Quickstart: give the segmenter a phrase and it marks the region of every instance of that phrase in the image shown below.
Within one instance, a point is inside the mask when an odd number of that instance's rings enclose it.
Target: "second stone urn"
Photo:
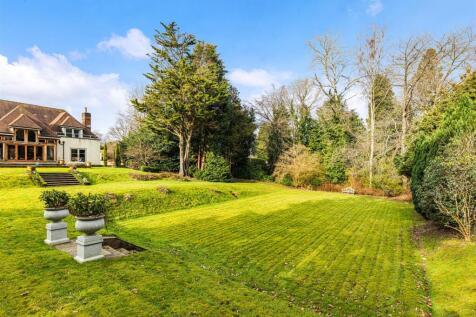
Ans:
[[[75,260],[81,263],[100,259],[104,257],[102,253],[102,245],[103,239],[101,235],[96,234],[97,231],[104,228],[105,224],[104,215],[97,215],[99,216],[81,217],[76,217],[76,221],[75,226],[76,230],[84,233],[84,235],[79,236],[76,241],[77,249]]]
[[[76,253],[75,260],[80,263],[96,260],[103,258],[102,249],[103,237],[95,232],[105,227],[105,217],[107,204],[107,200],[104,195],[94,194],[90,194],[86,195],[78,192],[75,196],[71,197],[68,204],[71,214],[76,217],[76,222],[75,226],[76,230],[84,233],[76,239]]]

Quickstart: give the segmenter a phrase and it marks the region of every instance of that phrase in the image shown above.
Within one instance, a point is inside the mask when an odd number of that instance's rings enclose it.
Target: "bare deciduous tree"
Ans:
[[[401,96],[399,101],[401,114],[400,154],[404,154],[406,150],[405,145],[414,104],[415,96],[415,91],[419,82],[423,77],[426,65],[421,66],[420,62],[425,51],[428,47],[429,39],[424,37],[412,37],[399,44],[399,49],[394,58],[395,81],[396,87],[400,89]]]
[[[422,83],[428,86],[424,89],[431,96],[428,101],[430,105],[434,103],[443,96],[445,91],[449,89],[452,83],[458,81],[460,76],[465,70],[468,67],[474,66],[476,53],[474,44],[475,38],[474,34],[471,28],[467,28],[457,32],[451,33],[444,35],[441,39],[434,41],[427,37],[412,37],[407,40],[400,43],[398,51],[394,57],[395,85],[400,91],[399,103],[401,108],[401,124],[400,147],[400,154],[404,154],[406,150],[406,143],[408,134],[412,126],[413,119],[415,114],[417,99],[417,89],[426,78],[425,77],[428,67],[435,67],[437,76],[430,82]],[[434,65],[432,65],[432,60],[423,58],[428,49],[434,50],[435,58]]]
[[[136,110],[132,107],[128,107],[128,109],[124,112],[119,113],[115,123],[108,131],[108,137],[116,141],[121,141],[125,139],[129,134],[131,132],[137,129],[139,125],[143,118],[143,115]]]
[[[351,88],[356,84],[357,79],[352,77],[351,73],[349,57],[339,45],[336,40],[330,36],[326,35],[327,36],[318,36],[314,41],[307,43],[313,52],[313,64],[316,68],[317,73],[314,76],[314,81],[324,95],[330,100],[338,97],[343,103],[347,99],[351,98],[350,93]]]
[[[447,90],[450,86],[450,83],[459,80],[458,76],[468,67],[471,67],[476,61],[476,57],[475,36],[471,27],[469,27],[459,31],[447,34],[435,43],[435,47],[438,59],[438,65],[442,75],[435,88],[434,94],[435,98],[441,97],[443,91]]]
[[[361,76],[359,82],[368,101],[368,124],[369,146],[368,158],[369,180],[369,187],[372,188],[373,184],[374,161],[375,155],[375,133],[376,109],[381,106],[379,105],[380,100],[376,98],[376,81],[378,76],[384,74],[386,71],[383,66],[383,51],[384,31],[375,27],[372,32],[365,40],[359,51],[358,58],[358,67]],[[384,94],[390,94],[392,88],[388,86],[388,91],[384,92]]]

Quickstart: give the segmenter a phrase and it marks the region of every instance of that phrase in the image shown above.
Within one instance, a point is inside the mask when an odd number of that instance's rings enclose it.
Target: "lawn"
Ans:
[[[118,219],[108,227],[108,231],[148,250],[125,258],[93,262],[80,265],[68,256],[44,244],[44,221],[38,196],[44,189],[32,186],[22,169],[0,169],[0,299],[0,315],[77,316],[112,316],[189,315],[224,316],[228,315],[279,316],[314,316],[318,315],[351,316],[371,315],[416,316],[427,315],[430,311],[427,304],[430,293],[437,314],[452,311],[463,316],[471,316],[475,296],[470,296],[475,290],[474,248],[457,249],[453,254],[438,246],[450,242],[426,238],[420,246],[425,253],[424,261],[412,236],[412,228],[422,222],[410,204],[368,197],[296,190],[269,183],[210,183],[194,181],[187,182],[170,180],[148,181],[131,180],[128,169],[95,168],[83,170],[93,181],[94,185],[66,187],[67,191],[114,193],[119,201],[113,212]],[[463,277],[466,292],[463,299],[455,290]],[[451,269],[455,263],[468,266],[466,270]],[[78,235],[73,229],[73,219],[69,219],[70,236]],[[168,189],[168,193],[158,192],[157,187]],[[448,296],[452,296],[452,306],[448,306]],[[132,198],[125,201],[125,194]]]

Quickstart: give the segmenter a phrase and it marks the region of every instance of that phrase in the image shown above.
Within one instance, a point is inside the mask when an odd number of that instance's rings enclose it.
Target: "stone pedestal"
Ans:
[[[45,243],[49,245],[55,245],[64,243],[69,242],[69,240],[67,236],[67,224],[64,222],[52,222],[54,223],[50,223],[46,224],[46,228],[47,234],[46,240],[44,240]]]
[[[103,239],[101,235],[85,235],[83,236],[79,236],[76,241],[76,246],[77,250],[75,258],[74,258],[77,262],[82,263],[86,262],[100,259],[104,257],[102,253],[102,245]]]

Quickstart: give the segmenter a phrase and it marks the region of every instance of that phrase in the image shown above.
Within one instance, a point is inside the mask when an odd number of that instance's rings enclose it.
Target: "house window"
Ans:
[[[14,160],[16,159],[15,154],[15,145],[8,145],[8,151],[7,149],[8,155],[8,160]]]
[[[50,161],[54,160],[54,147],[52,146],[47,146],[47,160]]]
[[[84,149],[71,149],[71,161],[74,162],[85,162],[86,160],[86,150]]]
[[[43,160],[43,146],[36,146],[36,160]]]
[[[24,141],[24,130],[22,129],[17,129],[15,133],[16,141]]]
[[[69,137],[73,137],[74,135],[73,136],[74,132],[74,129],[68,129],[67,127],[66,132],[66,136]]]
[[[0,143],[0,160],[3,160],[4,156],[3,149],[3,143]]]
[[[35,147],[33,146],[28,146],[27,149],[27,160],[34,160],[35,151]]]
[[[25,146],[23,145],[19,145],[18,148],[18,160],[25,160]]]
[[[37,142],[36,137],[36,131],[32,130],[28,130],[28,142],[33,142],[33,143]]]

